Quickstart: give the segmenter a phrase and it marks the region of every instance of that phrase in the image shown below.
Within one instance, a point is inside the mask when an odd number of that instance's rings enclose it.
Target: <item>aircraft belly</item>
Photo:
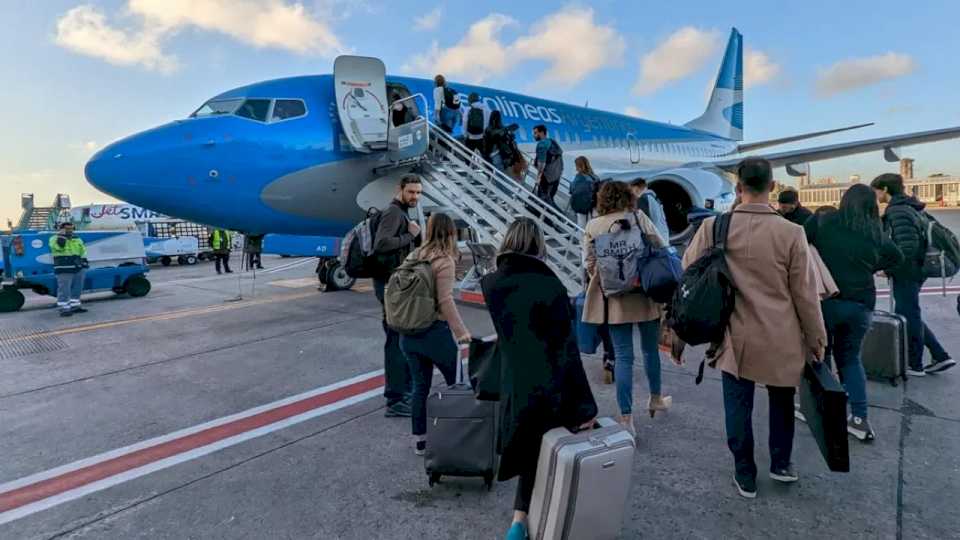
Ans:
[[[312,167],[291,173],[272,181],[261,191],[260,198],[265,205],[280,213],[311,219],[341,221],[357,221],[364,215],[357,201],[357,194],[374,178],[371,172],[376,163],[374,159],[360,158],[339,161]]]

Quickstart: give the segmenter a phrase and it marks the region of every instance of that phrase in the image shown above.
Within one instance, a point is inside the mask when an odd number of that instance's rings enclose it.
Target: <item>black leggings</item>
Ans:
[[[528,513],[530,506],[534,487],[536,472],[535,467],[534,470],[519,475],[515,500],[514,509],[521,512]]]

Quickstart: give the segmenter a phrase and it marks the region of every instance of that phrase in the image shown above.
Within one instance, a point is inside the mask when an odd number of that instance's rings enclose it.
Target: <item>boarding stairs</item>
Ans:
[[[431,124],[429,128],[429,145],[418,166],[425,182],[424,195],[440,206],[456,214],[474,230],[481,242],[499,246],[508,227],[516,218],[527,217],[534,219],[543,230],[547,248],[545,262],[557,275],[572,295],[583,290],[582,238],[583,230],[562,211],[548,204],[531,192],[532,180],[530,170],[523,185],[502,172],[440,128]]]
[[[34,205],[34,199],[33,194],[23,194],[21,198],[21,204],[23,211],[19,221],[13,230],[20,231],[33,230],[37,231],[48,230],[52,230],[57,224],[64,210],[69,209],[70,205],[68,196],[61,194],[57,195],[53,204],[48,207],[38,207]]]

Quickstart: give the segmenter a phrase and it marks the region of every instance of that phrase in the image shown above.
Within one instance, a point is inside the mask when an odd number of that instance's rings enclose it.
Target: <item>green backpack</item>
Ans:
[[[437,319],[437,305],[435,277],[430,261],[418,258],[418,252],[410,254],[391,275],[386,286],[384,297],[385,312],[387,325],[394,330],[402,334],[411,334],[421,332],[430,327]]]

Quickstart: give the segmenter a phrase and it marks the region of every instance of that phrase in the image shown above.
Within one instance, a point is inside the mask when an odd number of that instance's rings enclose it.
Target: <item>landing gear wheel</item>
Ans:
[[[160,258],[160,261],[163,266],[170,266],[172,262],[172,258],[168,256],[164,256]]]
[[[355,284],[356,279],[346,274],[345,269],[340,265],[338,261],[334,260],[327,263],[326,276],[326,291],[333,291],[350,289]]]
[[[0,312],[14,312],[19,310],[23,306],[25,299],[24,295],[18,290],[14,288],[4,288],[0,293]]]
[[[317,267],[316,271],[318,279],[322,286],[327,284],[328,274],[328,270],[327,265],[325,260],[320,260]]]
[[[188,255],[184,257],[184,258],[187,265],[196,265],[198,261],[198,260],[197,256],[193,255]]]
[[[430,473],[428,483],[431,488],[436,484],[440,483],[441,474],[437,473]]]
[[[151,289],[151,284],[144,276],[134,276],[127,279],[124,287],[125,291],[132,297],[142,297],[148,294]]]

